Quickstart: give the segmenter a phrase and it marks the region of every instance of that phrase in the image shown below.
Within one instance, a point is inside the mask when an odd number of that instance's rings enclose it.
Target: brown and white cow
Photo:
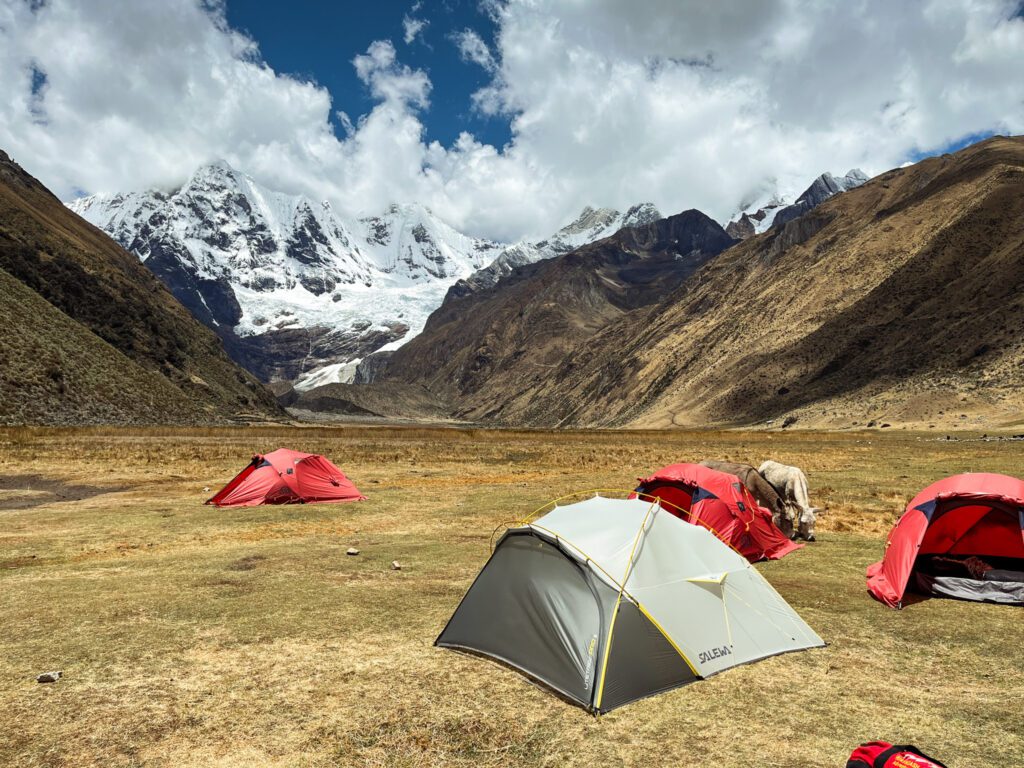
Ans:
[[[775,489],[797,520],[797,536],[808,541],[815,541],[814,529],[816,518],[823,510],[810,506],[809,499],[807,478],[800,468],[768,460],[761,464],[758,471]]]
[[[771,512],[774,524],[789,538],[793,538],[793,525],[795,518],[786,507],[783,500],[775,490],[753,466],[740,463],[715,460],[703,460],[700,464],[711,469],[732,475],[738,478],[751,493],[758,504]]]

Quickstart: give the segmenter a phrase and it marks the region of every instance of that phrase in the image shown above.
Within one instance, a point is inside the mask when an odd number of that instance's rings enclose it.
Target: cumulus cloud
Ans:
[[[337,145],[327,119],[331,102],[327,90],[275,73],[259,60],[254,41],[228,28],[221,13],[205,11],[193,2],[137,3],[78,3],[57,1],[34,5],[18,0],[2,0],[0,12],[0,145],[64,198],[77,191],[116,191],[154,184],[167,185],[182,181],[194,166],[221,156],[244,167],[260,160],[293,167],[283,175],[319,187],[310,169]],[[45,78],[42,91],[32,86]]]
[[[221,8],[192,1],[88,3],[52,0],[38,9],[17,0],[0,0],[0,145],[65,198],[83,192],[111,192],[179,182],[202,162],[221,156],[270,186],[325,199],[352,216],[373,212],[392,202],[423,201],[457,228],[501,239],[546,235],[587,204],[620,207],[651,199],[666,213],[695,206],[724,221],[742,202],[774,188],[793,195],[823,170],[878,172],[973,133],[1024,133],[1024,21],[1011,0],[932,0],[920,3],[812,3],[799,0],[706,3],[701,0],[650,0],[639,5],[607,0],[492,0],[486,5],[497,30],[493,47],[473,30],[452,31],[462,58],[487,72],[489,80],[472,98],[476,111],[511,123],[512,141],[498,149],[467,133],[448,146],[429,140],[424,126],[432,84],[426,72],[403,65],[390,41],[377,41],[351,63],[376,103],[369,113],[349,116],[318,85],[278,74],[262,61],[255,42],[227,26]],[[335,136],[329,118],[333,107],[346,135]]]

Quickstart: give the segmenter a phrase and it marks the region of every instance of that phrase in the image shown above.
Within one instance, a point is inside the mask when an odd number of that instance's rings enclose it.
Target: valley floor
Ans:
[[[526,432],[351,426],[334,428],[0,430],[0,764],[24,766],[383,766],[622,765],[840,767],[856,743],[872,739],[914,743],[950,765],[983,768],[1018,764],[1024,748],[1018,704],[1024,697],[1020,609],[932,599],[892,612],[866,596],[863,568],[880,557],[885,533],[914,492],[941,476],[963,471],[1023,472],[1024,442],[936,441],[934,433]],[[758,462],[769,457],[804,467],[826,515],[819,520],[819,541],[777,562],[757,566],[828,644],[828,648],[769,659],[593,718],[493,664],[431,646],[485,559],[493,529],[575,489],[631,487],[636,477],[667,463],[707,457]],[[245,465],[252,453],[283,446],[328,455],[371,498],[364,503],[217,510],[201,503]],[[64,670],[57,684],[37,684],[37,673]]]

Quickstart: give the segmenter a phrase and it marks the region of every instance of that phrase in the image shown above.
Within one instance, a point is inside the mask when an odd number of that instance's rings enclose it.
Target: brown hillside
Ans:
[[[653,426],[780,422],[787,415],[801,424],[840,426],[891,423],[944,426],[1013,424],[1024,418],[1024,212],[1024,138],[994,138],[963,150],[883,174],[858,189],[839,195],[782,228],[747,240],[714,259],[656,305],[625,312],[588,339],[577,339],[539,376],[532,362],[508,366],[497,383],[457,400],[457,415],[532,425],[620,425]],[[450,337],[432,344],[456,361],[462,353]],[[518,297],[520,317],[529,319],[537,302]],[[489,321],[467,308],[464,325]],[[478,336],[498,332],[490,325],[475,331]]]
[[[109,413],[110,420],[187,422],[246,414],[267,415],[280,413],[272,396],[258,381],[229,360],[216,336],[194,320],[149,271],[115,242],[71,212],[41,184],[0,151],[0,269],[46,301],[54,310],[32,320],[47,318],[46,338],[22,335],[20,347],[5,348],[3,420],[17,420],[21,413],[26,421],[67,423],[69,414],[81,413],[86,421],[105,420],[98,414]],[[22,381],[51,375],[41,368],[54,363],[39,360],[33,369],[33,343],[48,345],[63,338],[68,367],[79,359],[84,330],[124,356],[104,371],[93,364],[87,377],[82,370],[69,368],[62,372],[67,382],[77,381],[73,403],[70,389],[21,387],[12,373],[16,355]],[[0,296],[6,316],[15,316],[33,304],[21,292],[4,291]],[[108,409],[110,388],[129,362],[144,369],[123,378],[122,408]],[[92,409],[87,381],[97,382],[97,409]],[[149,396],[161,393],[165,405],[155,411]],[[153,374],[171,386],[180,397],[153,383]],[[129,391],[147,381],[150,393]],[[104,351],[102,359],[114,360]]]
[[[187,420],[182,416],[191,415],[196,418],[201,415],[193,402],[179,389],[158,373],[144,369],[79,323],[68,317],[22,283],[0,269],[0,322],[5,331],[0,337],[0,424],[59,424],[152,423]]]
[[[476,418],[497,418],[505,400],[523,390],[539,388],[564,361],[573,359],[578,348],[588,339],[638,309],[649,305],[684,282],[694,271],[734,242],[717,223],[698,211],[690,211],[640,227],[624,229],[613,236],[578,249],[561,257],[520,267],[494,287],[460,297],[450,293],[442,307],[431,316],[423,333],[395,352],[388,362],[386,378],[423,385],[444,399],[473,405],[459,409]]]

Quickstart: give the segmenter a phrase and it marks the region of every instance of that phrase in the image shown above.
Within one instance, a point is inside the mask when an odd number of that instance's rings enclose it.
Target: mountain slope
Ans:
[[[957,152],[888,172],[703,262],[695,273],[660,293],[646,292],[630,306],[631,284],[617,284],[614,302],[587,300],[605,280],[586,255],[607,249],[609,240],[514,274],[475,302],[437,312],[418,341],[394,353],[385,376],[445,393],[455,415],[496,423],[543,426],[643,426],[775,423],[828,426],[898,423],[920,426],[986,426],[1024,421],[1024,171],[1024,137],[996,137]]]
[[[574,249],[612,235],[624,227],[635,227],[651,223],[661,218],[661,214],[652,203],[643,203],[632,206],[624,213],[608,208],[596,209],[586,206],[577,218],[544,240],[536,242],[520,242],[508,247],[487,266],[458,281],[450,288],[446,298],[463,296],[473,292],[494,286],[500,279],[509,274],[517,267],[562,255]]]
[[[89,329],[65,315],[36,293],[0,269],[0,319],[6,333],[0,339],[0,424],[39,424],[156,423],[174,420],[176,414],[200,415],[184,393],[159,374],[146,370],[94,334]]]
[[[104,395],[97,388],[96,399],[110,405],[115,400],[107,390],[122,376],[123,409],[110,411],[112,420],[196,421],[225,418],[239,414],[264,415],[280,413],[269,392],[227,358],[217,337],[193,319],[149,271],[111,239],[69,211],[47,189],[0,152],[0,269],[54,309],[39,311],[40,305],[21,289],[5,291],[0,299],[11,322],[25,323],[23,313],[33,306],[49,327],[39,329],[41,335],[27,334],[24,344],[7,346],[4,367],[16,365],[26,379],[65,375],[65,388],[49,390],[38,410],[19,410],[33,394],[19,389],[9,367],[6,374],[8,396],[19,402],[6,401],[4,414],[24,413],[45,421],[43,410],[62,422],[61,410],[89,409],[89,403],[70,403],[71,397],[90,398],[87,384],[71,382],[82,348],[89,348],[108,364],[89,365],[89,380],[103,380]],[[34,338],[51,352],[62,345],[70,365],[66,370],[50,359],[33,360],[29,343]],[[152,406],[150,396],[162,399],[164,403]],[[94,343],[85,340],[89,333],[97,337]]]
[[[639,227],[624,229],[610,237],[582,247],[560,257],[520,267],[492,287],[459,297],[450,297],[429,319],[422,335],[392,353],[382,380],[420,384],[458,406],[454,415],[471,419],[499,418],[516,393],[540,386],[545,378],[588,339],[627,314],[657,301],[700,267],[734,242],[717,223],[698,211],[689,211]]]
[[[662,426],[760,422],[784,416],[810,425],[851,426],[873,422],[944,426],[1012,423],[1024,416],[1024,341],[1018,332],[1024,322],[1024,138],[994,138],[959,152],[888,172],[767,234],[748,240],[709,264],[657,308],[625,318],[556,369],[542,385],[516,399],[529,401],[516,415],[526,423]]]

